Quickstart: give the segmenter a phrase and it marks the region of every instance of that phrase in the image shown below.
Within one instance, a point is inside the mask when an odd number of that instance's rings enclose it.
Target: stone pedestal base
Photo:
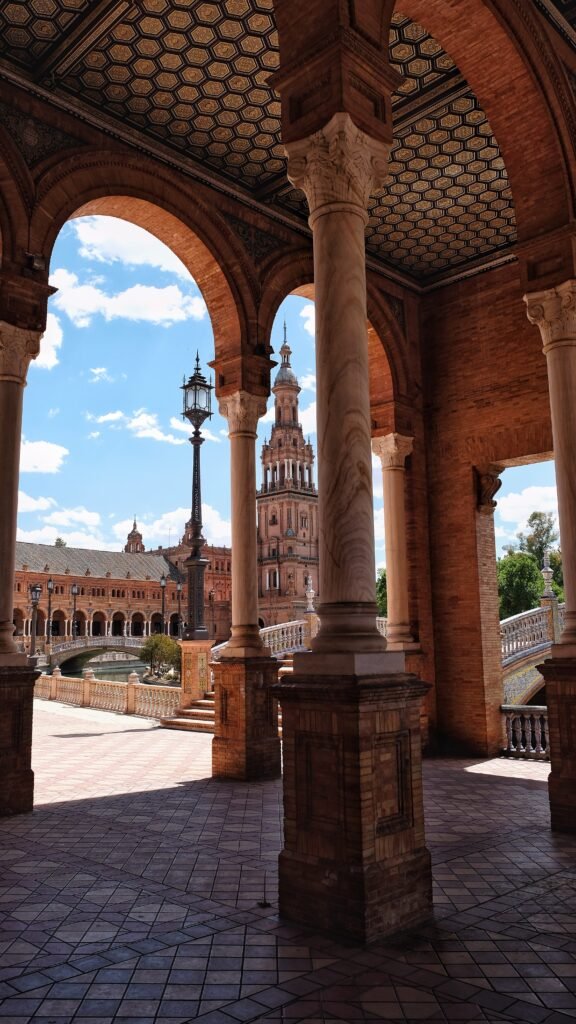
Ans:
[[[180,707],[184,709],[190,707],[193,701],[203,697],[205,691],[210,690],[210,679],[209,664],[212,641],[206,640],[191,641],[181,640],[182,653],[181,674],[182,697]]]
[[[266,657],[228,658],[212,664],[215,687],[215,731],[212,746],[212,776],[246,780],[259,780],[279,777],[281,773],[281,757],[278,730],[278,702],[271,689],[277,680],[278,663],[275,659]]]
[[[548,711],[551,771],[548,782],[551,819],[551,826],[554,831],[576,833],[576,657],[562,657],[562,645],[557,645],[553,650],[553,656],[537,667],[546,682],[546,700]]]
[[[34,776],[31,765],[33,698],[34,683],[40,674],[36,669],[27,665],[11,666],[0,665],[0,817],[32,811],[33,800]]]
[[[398,655],[389,655],[392,671],[388,674],[321,676],[314,671],[304,674],[300,666],[311,655],[295,659],[297,671],[275,687],[283,709],[285,847],[279,858],[279,897],[282,916],[339,937],[368,942],[419,925],[430,917],[432,906],[430,857],[425,846],[421,778],[420,702],[429,687],[414,676],[393,669]]]

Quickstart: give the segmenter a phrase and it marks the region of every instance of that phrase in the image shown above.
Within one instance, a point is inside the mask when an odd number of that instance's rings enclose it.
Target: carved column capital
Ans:
[[[527,315],[530,322],[538,326],[541,332],[543,344],[543,350],[545,354],[552,348],[561,345],[576,345],[576,280],[572,279],[565,282],[557,287],[525,295],[524,300],[527,307]]]
[[[256,437],[258,420],[266,413],[266,397],[258,396],[245,391],[239,391],[219,399],[219,412],[227,419],[229,427],[229,436],[241,434]]]
[[[402,435],[397,433],[390,433],[390,434],[374,438],[372,438],[372,450],[381,460],[382,469],[393,468],[397,468],[404,469],[406,457],[412,453],[414,437]]]
[[[30,361],[39,355],[42,332],[15,326],[0,319],[0,380],[12,381],[24,386],[26,382],[27,372]]]
[[[312,219],[324,207],[344,204],[349,208],[359,208],[365,213],[370,194],[382,186],[388,172],[388,159],[390,148],[386,143],[375,140],[357,128],[348,113],[336,113],[321,130],[306,138],[287,144],[285,148],[288,159],[288,177],[295,187],[302,189],[307,197]]]
[[[502,484],[500,477],[502,471],[502,467],[490,466],[492,467],[474,467],[476,483],[477,501],[477,510],[480,514],[487,515],[492,515],[497,505],[494,497],[500,488]]]

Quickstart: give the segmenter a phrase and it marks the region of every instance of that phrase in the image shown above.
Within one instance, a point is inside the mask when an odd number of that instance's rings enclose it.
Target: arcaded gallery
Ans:
[[[576,3],[567,0],[0,0],[0,1017],[15,1024],[132,1021],[147,1024],[261,1022],[452,1021],[569,1022],[576,1014]],[[232,619],[230,640],[212,667],[215,707],[214,736],[160,728],[151,719],[46,705],[33,693],[40,671],[13,636],[20,439],[27,373],[45,331],[53,245],[67,220],[101,213],[140,225],[168,245],[197,281],[212,321],[215,398],[228,423],[231,459]],[[259,631],[256,429],[285,356],[271,347],[272,323],[290,293],[308,297],[316,309],[318,526],[317,631],[282,669]],[[503,757],[502,647],[496,577],[494,510],[504,469],[554,458],[565,591],[564,615],[539,669],[546,683],[546,757]],[[386,637],[377,626],[372,456],[382,465],[388,598]],[[196,640],[183,640],[183,655],[194,665]]]

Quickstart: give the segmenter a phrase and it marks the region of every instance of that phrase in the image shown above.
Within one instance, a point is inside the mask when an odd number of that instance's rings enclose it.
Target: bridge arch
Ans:
[[[59,667],[73,661],[84,664],[100,654],[111,652],[126,653],[134,657],[138,657],[144,642],[144,638],[120,636],[97,637],[85,636],[58,643],[53,644],[50,656],[50,664],[52,668]]]

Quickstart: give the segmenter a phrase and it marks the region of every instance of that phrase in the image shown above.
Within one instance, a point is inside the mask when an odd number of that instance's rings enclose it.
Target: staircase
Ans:
[[[165,717],[159,720],[162,727],[188,731],[214,733],[215,711],[215,699],[213,691],[206,691],[204,697],[192,702],[189,708],[176,710],[174,717]]]

